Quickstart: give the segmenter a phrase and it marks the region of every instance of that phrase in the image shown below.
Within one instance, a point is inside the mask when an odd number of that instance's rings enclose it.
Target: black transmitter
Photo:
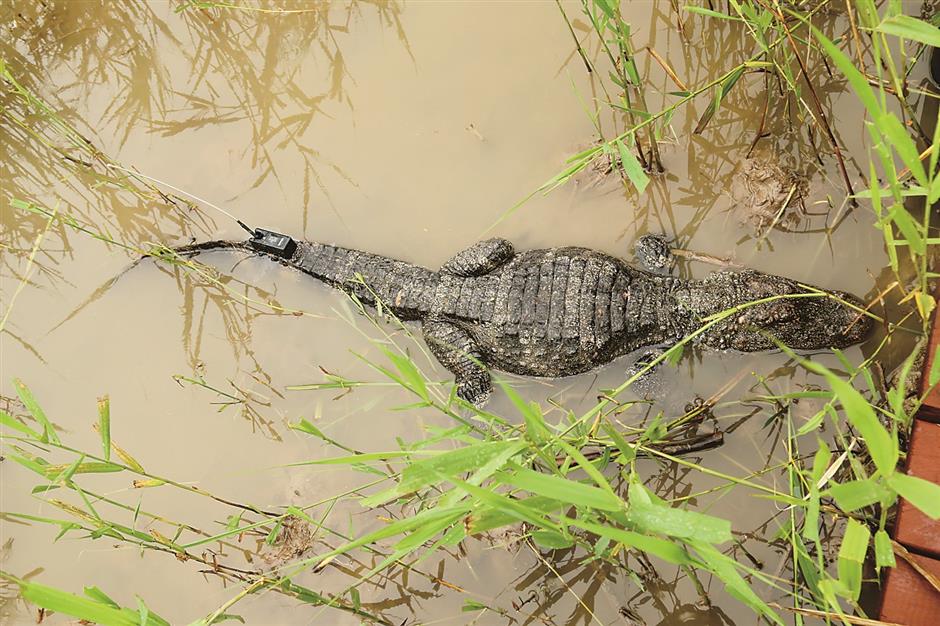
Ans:
[[[293,239],[287,235],[259,228],[256,228],[249,243],[253,249],[286,259],[290,259],[293,255],[296,249],[297,245]]]

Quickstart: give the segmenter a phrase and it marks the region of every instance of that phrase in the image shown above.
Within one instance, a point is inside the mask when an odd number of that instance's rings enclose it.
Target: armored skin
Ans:
[[[642,347],[671,345],[700,328],[707,316],[759,300],[768,301],[742,308],[695,338],[697,344],[721,350],[754,351],[778,349],[774,339],[796,350],[842,348],[863,341],[871,326],[870,320],[859,314],[860,300],[845,292],[819,290],[815,293],[790,279],[751,270],[714,272],[703,280],[685,280],[640,269],[618,258],[578,246],[515,252],[511,242],[498,238],[481,241],[455,255],[437,271],[374,254],[327,244],[300,242],[289,257],[274,259],[355,296],[366,305],[375,306],[377,299],[403,321],[420,321],[425,339],[436,358],[455,375],[458,396],[473,404],[482,406],[491,392],[489,368],[526,376],[563,377],[591,370]],[[218,242],[214,247],[253,250],[249,244]]]

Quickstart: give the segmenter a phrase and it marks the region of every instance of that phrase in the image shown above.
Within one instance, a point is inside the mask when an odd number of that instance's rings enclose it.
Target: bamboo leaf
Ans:
[[[932,205],[932,204],[936,203],[939,198],[940,200],[940,176],[935,176],[927,192],[927,202]],[[935,153],[937,152],[935,149]]]
[[[810,23],[810,28],[820,44],[838,68],[846,77],[873,120],[879,119],[882,111],[873,92],[866,79],[856,67],[854,62],[850,59],[831,41]]]
[[[636,459],[636,451],[634,447],[628,443],[618,430],[605,420],[602,424],[602,428],[610,437],[620,452],[620,456],[615,460],[620,464],[625,465]]]
[[[0,424],[6,426],[22,433],[33,439],[39,439],[43,436],[4,411],[0,410]]]
[[[636,189],[638,193],[642,194],[648,186],[650,179],[636,157],[619,138],[616,142],[619,153],[622,166],[627,176]]]
[[[464,513],[469,509],[465,504],[457,507],[426,509],[416,515],[399,520],[377,530],[362,536],[320,556],[312,565],[323,562],[336,556],[382,539],[400,534],[427,524],[432,524],[438,519],[451,516],[456,512]]]
[[[114,442],[114,441],[110,441],[110,445],[113,450],[124,463],[128,467],[141,474],[145,473],[143,466],[132,456]]]
[[[404,469],[398,485],[389,490],[378,493],[361,500],[362,506],[375,506],[399,496],[414,492],[428,485],[440,482],[442,476],[452,479],[459,475],[485,466],[488,462],[504,453],[513,455],[525,448],[526,443],[517,441],[497,441],[493,442],[484,442],[437,454],[430,458],[415,462]],[[368,457],[370,455],[355,455],[356,458]],[[342,457],[348,459],[354,457]]]
[[[394,364],[402,375],[404,381],[410,389],[416,393],[420,398],[426,402],[430,402],[430,396],[424,378],[411,360],[388,349],[383,349],[387,356]]]
[[[27,456],[23,456],[11,453],[6,455],[6,457],[41,476],[46,477],[46,468],[48,464],[38,457],[31,458]]]
[[[877,126],[879,130],[888,140],[892,145],[904,164],[911,172],[919,184],[925,187],[929,184],[923,164],[920,160],[918,151],[908,131],[897,117],[891,112],[885,112],[877,118]]]
[[[134,488],[147,488],[158,487],[166,484],[166,481],[159,479],[147,479],[145,480],[134,480],[133,483]]]
[[[764,616],[769,620],[781,626],[785,624],[776,613],[762,600],[755,594],[751,587],[740,575],[736,569],[736,562],[708,543],[695,542],[693,546],[706,566],[724,583],[726,591],[733,597],[743,602],[749,606],[756,612]]]
[[[466,599],[461,609],[462,612],[474,612],[479,611],[490,610],[488,606],[479,602],[474,600]]]
[[[861,589],[862,565],[865,559],[871,535],[868,527],[852,518],[849,518],[839,551],[838,564],[839,581],[845,589],[848,596],[853,600],[857,600]]]
[[[471,534],[476,534],[518,522],[518,517],[493,508],[482,507],[474,510],[472,514],[466,518],[467,532]],[[544,516],[566,507],[565,503],[555,499],[542,496],[536,496],[515,500],[521,505],[541,516]]]
[[[871,406],[854,387],[820,364],[804,360],[804,365],[809,369],[824,376],[844,408],[847,419],[859,433],[864,441],[875,464],[882,475],[889,476],[894,472],[899,456],[897,442],[879,422]]]
[[[86,587],[83,590],[86,596],[100,603],[109,605],[113,608],[119,609],[121,607],[116,602],[103,592],[96,586]]]
[[[419,455],[434,455],[435,453],[431,451],[387,451],[364,453],[307,461],[291,464],[292,466],[303,465],[334,465],[357,464],[374,461],[383,461],[401,458],[407,458]]]
[[[621,499],[602,489],[578,481],[545,474],[521,467],[517,467],[514,471],[497,473],[495,477],[498,481],[529,492],[533,494],[543,496],[574,505],[593,508],[604,511],[619,511],[624,507]]]
[[[901,14],[886,19],[876,27],[876,31],[919,42],[934,47],[940,47],[940,29],[933,25],[913,17]]]
[[[139,621],[140,624],[145,624],[148,622],[150,613],[149,609],[144,602],[143,599],[138,596],[137,598]]]
[[[715,18],[734,21],[743,21],[743,18],[696,6],[687,5],[682,8],[687,12],[699,14]]]
[[[51,479],[55,478],[64,472],[68,472],[68,478],[73,474],[100,473],[112,473],[124,471],[121,466],[109,463],[99,462],[84,462],[82,463],[48,465],[44,466],[44,471],[47,477]]]
[[[102,442],[105,460],[110,461],[111,446],[110,445],[110,403],[109,396],[106,395],[98,399],[97,403],[99,416],[98,429]]]
[[[81,455],[69,466],[66,469],[55,475],[50,477],[53,482],[58,483],[68,484],[72,477],[77,471],[85,457],[85,455]]]
[[[18,581],[24,599],[40,607],[106,626],[136,626],[140,624],[138,613],[129,610],[116,608],[105,603],[79,596],[51,587],[27,581]],[[151,617],[147,623],[160,623]]]
[[[496,509],[521,521],[527,522],[538,528],[557,528],[555,524],[546,519],[536,511],[527,507],[519,501],[455,478],[448,479],[459,488],[465,491],[477,501]]]
[[[641,534],[636,532],[580,520],[566,518],[565,521],[569,524],[621,544],[627,547],[639,550],[657,557],[667,562],[679,565],[687,565],[692,563],[692,559],[682,546],[670,541]]]
[[[534,542],[541,547],[549,549],[565,549],[574,545],[574,541],[570,538],[556,531],[539,529],[532,532],[531,535]]]
[[[876,565],[878,568],[885,567],[896,567],[896,562],[890,537],[884,529],[879,529],[876,533],[874,539],[874,548],[876,560]]]
[[[831,452],[827,444],[823,441],[819,439],[819,446],[814,456],[814,460],[812,468],[811,478],[813,485],[819,482],[831,462]]]
[[[922,236],[920,227],[914,221],[907,209],[903,205],[897,204],[890,210],[889,215],[892,220],[898,227],[905,240],[915,252],[922,255],[926,252],[926,245]]]
[[[804,515],[804,522],[802,532],[802,536],[809,541],[818,541],[819,537],[819,525],[820,495],[819,491],[814,482],[810,487],[810,492],[806,507],[806,511]]]
[[[852,512],[859,509],[883,501],[892,494],[880,482],[869,478],[864,480],[856,480],[838,484],[834,484],[829,488],[828,493],[842,510],[846,512]]]
[[[13,380],[13,384],[17,394],[31,415],[43,427],[43,433],[40,439],[42,442],[61,443],[54,428],[28,388],[19,378]]]
[[[708,543],[723,543],[732,539],[730,521],[689,510],[680,509],[661,505],[636,503],[631,497],[631,505],[627,513],[627,519],[641,530],[683,539],[697,540]]]
[[[579,451],[562,439],[557,439],[557,445],[567,453],[581,468],[589,477],[591,477],[600,488],[608,492],[614,498],[619,498],[607,480],[599,470]]]
[[[449,527],[460,518],[464,513],[458,512],[451,516],[436,520],[419,528],[399,541],[394,547],[396,550],[411,551],[419,547],[429,540]]]
[[[594,4],[600,8],[608,18],[613,19],[614,17],[614,10],[611,4],[611,0],[594,0]]]
[[[721,102],[724,98],[738,81],[745,71],[745,67],[742,66],[734,70],[723,80],[719,89],[701,117],[692,134],[697,135],[704,131],[704,130],[718,109]]]
[[[934,483],[915,476],[899,473],[888,477],[888,484],[897,491],[899,495],[908,501],[933,520],[940,519],[940,486]]]
[[[519,411],[525,421],[526,427],[525,433],[527,439],[538,445],[547,440],[550,436],[550,432],[545,424],[541,409],[536,403],[529,403],[524,400],[512,386],[501,382],[500,385],[510,400]]]

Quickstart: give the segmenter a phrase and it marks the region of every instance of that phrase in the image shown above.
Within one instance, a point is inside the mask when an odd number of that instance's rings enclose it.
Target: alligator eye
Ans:
[[[797,310],[796,305],[791,302],[780,302],[775,304],[772,310],[772,322],[777,323],[789,321],[797,317]]]

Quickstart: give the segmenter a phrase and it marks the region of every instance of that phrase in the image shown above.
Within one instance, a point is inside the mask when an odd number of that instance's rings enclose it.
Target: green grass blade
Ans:
[[[99,416],[98,429],[102,441],[104,457],[106,461],[110,461],[111,446],[110,443],[110,405],[109,396],[106,395],[98,399],[97,403]]]
[[[43,433],[40,439],[44,442],[61,443],[54,428],[28,388],[20,379],[14,379],[13,383],[17,394],[32,416],[43,428]]]

